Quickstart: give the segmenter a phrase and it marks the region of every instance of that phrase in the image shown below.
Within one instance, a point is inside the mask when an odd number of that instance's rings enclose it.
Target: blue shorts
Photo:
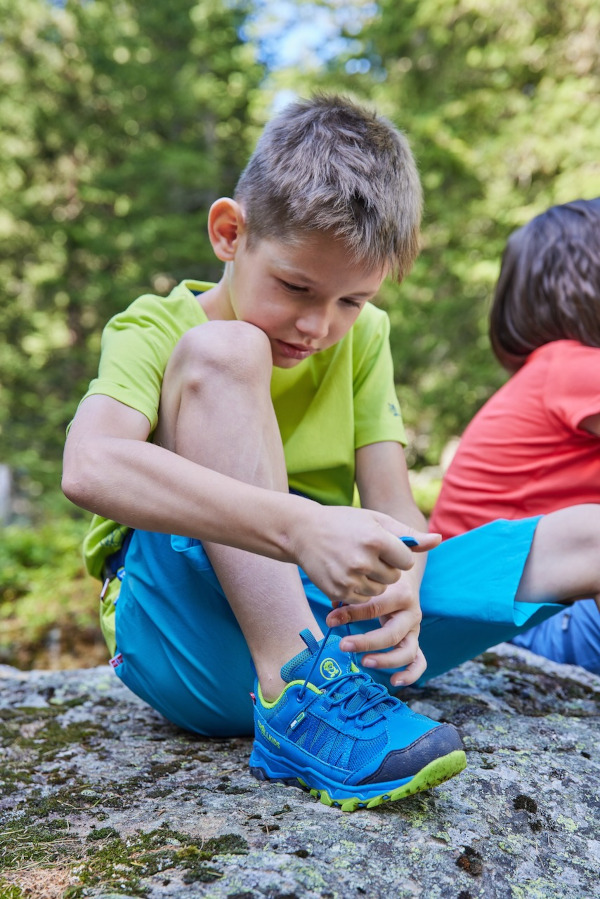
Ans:
[[[185,729],[212,736],[244,735],[253,733],[252,706],[249,694],[253,687],[254,674],[247,645],[201,543],[190,538],[135,531],[127,552],[124,577],[116,607],[117,654],[113,663],[117,674],[130,689],[172,721]],[[563,610],[555,604],[518,603],[514,600],[539,517],[517,521],[497,521],[447,541],[430,553],[421,592],[423,615],[420,642],[428,662],[427,680]],[[325,631],[325,619],[332,606],[326,596],[301,572],[304,589],[319,626]],[[369,674],[389,687],[389,671],[369,669]],[[378,623],[366,621],[352,626],[353,631],[374,629]]]

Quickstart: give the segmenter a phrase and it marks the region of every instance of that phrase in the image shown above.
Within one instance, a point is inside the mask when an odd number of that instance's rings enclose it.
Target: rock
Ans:
[[[55,672],[0,668],[0,805],[0,899],[110,899],[145,896],[149,899],[391,899],[581,899],[599,895],[600,859],[600,679],[577,668],[554,665],[523,650],[503,645],[406,695],[409,704],[457,724],[469,754],[466,772],[435,789],[380,808],[350,814],[328,808],[298,789],[254,781],[247,769],[250,739],[211,740],[181,732],[127,691],[109,668]]]

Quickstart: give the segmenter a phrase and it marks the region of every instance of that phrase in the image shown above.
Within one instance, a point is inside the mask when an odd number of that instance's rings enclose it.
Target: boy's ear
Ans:
[[[231,198],[220,198],[212,204],[209,211],[208,222],[208,232],[210,241],[216,256],[220,261],[227,262],[233,260],[241,237],[244,231],[245,225],[244,213],[241,206]]]

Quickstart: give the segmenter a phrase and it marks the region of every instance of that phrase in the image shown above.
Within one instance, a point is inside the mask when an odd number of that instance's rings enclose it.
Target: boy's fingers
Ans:
[[[390,566],[406,570],[413,565],[412,552],[426,552],[436,547],[441,541],[441,535],[419,531],[402,525],[389,517],[386,522],[382,522],[383,526],[390,534],[390,539],[386,541],[385,545],[380,555],[380,560]],[[393,523],[393,528],[389,526],[389,522]]]
[[[369,572],[362,575],[364,586],[369,588],[373,588],[372,594],[367,595],[378,595],[387,586],[396,582],[400,576],[400,572],[398,566],[393,566],[380,559],[378,563],[372,567]],[[407,567],[412,567],[413,561],[409,555],[409,560],[412,564]],[[375,585],[382,588],[383,589],[375,589]]]
[[[416,656],[413,661],[409,664],[403,670],[392,675],[390,680],[392,687],[398,687],[407,686],[416,682],[423,674],[427,667],[427,661],[422,651],[419,646]]]
[[[380,651],[407,645],[404,641],[410,641],[417,638],[420,622],[420,613],[413,614],[406,612],[395,615],[380,627],[373,630],[342,637],[340,644],[340,649],[345,652],[353,652],[361,654]],[[375,667],[397,667],[397,665],[388,665],[385,660],[388,656],[387,652],[385,656],[374,656],[382,664]]]
[[[375,593],[368,601],[356,604],[350,606],[346,605],[333,609],[328,615],[326,619],[326,623],[328,627],[338,627],[355,622],[373,619],[379,619],[386,615],[399,611],[397,601],[394,597],[388,598]]]
[[[418,640],[416,634],[411,633],[404,638],[401,644],[386,652],[374,653],[364,655],[361,660],[361,664],[366,668],[371,670],[379,668],[385,668],[387,669],[404,667],[412,664],[416,657],[418,650]]]
[[[346,602],[353,604],[364,604],[385,592],[386,585],[379,582],[371,581],[367,579],[364,583],[349,592],[346,598]]]
[[[392,675],[392,682],[399,685],[412,682],[419,678],[426,666],[425,659],[419,647],[417,632],[413,631],[404,637],[401,642],[383,652],[361,652],[357,648],[356,652],[362,656],[361,663],[367,670],[384,669],[404,669],[396,672]],[[341,644],[341,648],[345,649],[346,647]]]
[[[415,561],[413,556],[414,552],[424,552],[434,548],[441,540],[441,535],[415,531],[409,528],[411,534],[403,533],[399,539],[388,531],[379,555],[379,564],[368,573],[363,575],[362,583],[353,591],[357,598],[349,597],[348,602],[364,602],[363,597],[379,596],[386,586],[394,583],[399,579],[401,571],[409,571],[413,566]]]
[[[394,569],[408,570],[414,566],[413,550],[403,543],[398,537],[393,534],[388,532],[383,543],[379,558],[385,565]]]

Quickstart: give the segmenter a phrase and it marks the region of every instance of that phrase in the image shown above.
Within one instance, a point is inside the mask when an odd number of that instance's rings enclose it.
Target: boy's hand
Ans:
[[[340,646],[343,651],[365,654],[360,662],[367,668],[405,668],[391,676],[391,684],[396,687],[414,683],[425,671],[427,663],[418,643],[418,638],[422,616],[418,595],[418,587],[411,575],[404,575],[401,579],[387,588],[383,594],[360,605],[345,606],[334,609],[327,617],[327,626],[335,627],[357,621],[379,618],[381,628],[364,633],[343,637]]]
[[[299,539],[296,554],[297,561],[313,581],[331,600],[334,605],[341,603],[348,604],[367,603],[371,597],[379,596],[392,584],[398,581],[401,572],[410,570],[414,563],[414,552],[430,550],[440,542],[439,535],[418,531],[399,522],[386,514],[364,509],[327,506],[317,506],[317,512],[303,529]],[[412,535],[420,544],[413,550],[409,549],[398,537]],[[373,617],[374,613],[363,617]]]

